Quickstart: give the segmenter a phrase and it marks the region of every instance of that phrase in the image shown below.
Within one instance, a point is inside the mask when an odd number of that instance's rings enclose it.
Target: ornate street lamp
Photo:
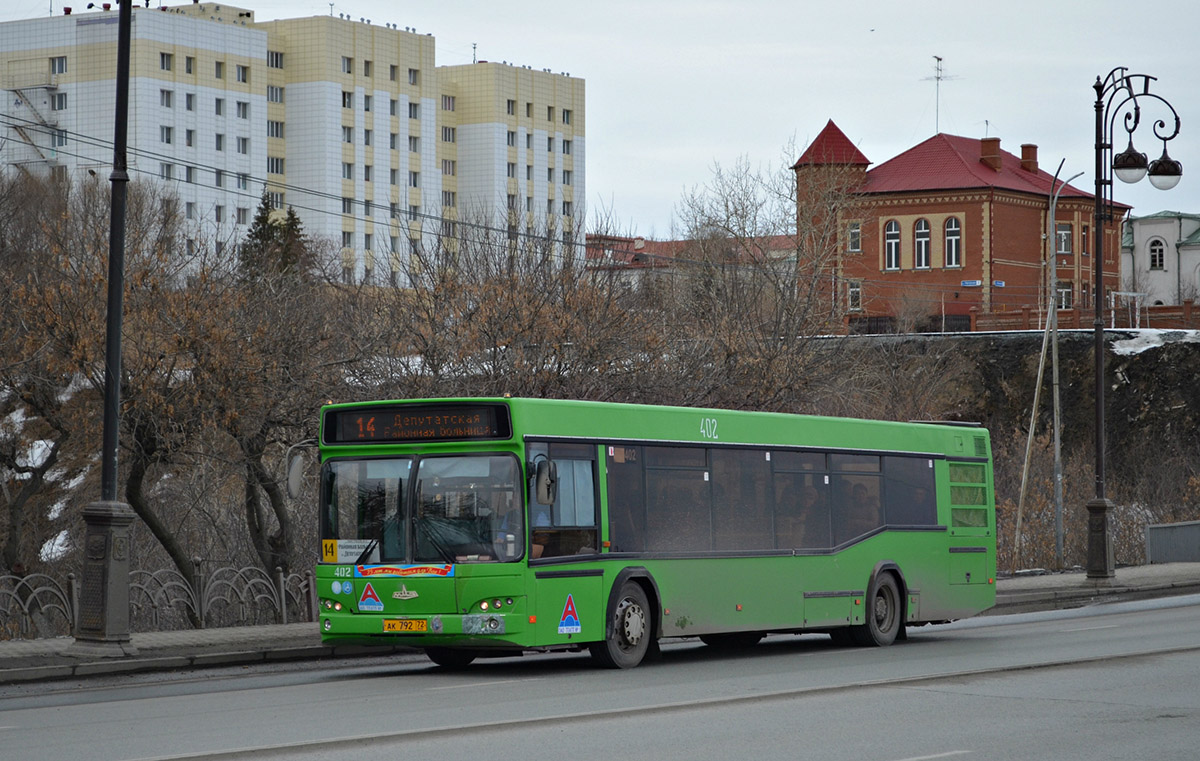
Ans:
[[[1094,323],[1095,385],[1095,498],[1087,503],[1088,521],[1087,578],[1110,578],[1115,575],[1113,549],[1109,526],[1112,502],[1106,498],[1105,475],[1105,434],[1103,313],[1105,292],[1103,282],[1103,247],[1105,223],[1113,220],[1111,174],[1126,183],[1136,183],[1149,174],[1151,184],[1165,191],[1177,185],[1182,176],[1182,165],[1168,156],[1166,144],[1178,135],[1180,128],[1179,116],[1170,102],[1149,90],[1156,77],[1127,73],[1126,67],[1116,67],[1103,80],[1098,76],[1094,85],[1096,130],[1095,145],[1095,252],[1093,260],[1095,316]],[[1168,122],[1162,118],[1153,122],[1153,135],[1164,143],[1162,157],[1151,162],[1133,147],[1132,136],[1142,122],[1142,105],[1164,105],[1175,121],[1168,132]],[[1128,148],[1113,157],[1113,129],[1118,116],[1122,116],[1122,126],[1128,137]]]

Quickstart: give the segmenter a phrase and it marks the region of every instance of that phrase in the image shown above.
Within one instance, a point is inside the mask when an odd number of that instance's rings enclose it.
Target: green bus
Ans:
[[[586,648],[602,666],[635,667],[667,637],[696,637],[713,646],[750,645],[768,633],[827,633],[839,642],[887,646],[915,626],[975,615],[995,604],[996,530],[989,437],[985,428],[950,424],[889,422],[770,413],[521,398],[468,398],[332,404],[322,408],[320,426],[320,561],[315,568],[322,640],[327,644],[402,644],[422,648],[437,665],[462,668],[477,657]]]

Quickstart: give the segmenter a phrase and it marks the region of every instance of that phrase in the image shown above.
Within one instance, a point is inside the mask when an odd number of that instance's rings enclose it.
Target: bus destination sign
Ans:
[[[403,443],[407,442],[506,439],[511,437],[511,427],[506,408],[501,405],[415,405],[399,407],[373,407],[331,410],[327,412],[323,429],[326,443]]]

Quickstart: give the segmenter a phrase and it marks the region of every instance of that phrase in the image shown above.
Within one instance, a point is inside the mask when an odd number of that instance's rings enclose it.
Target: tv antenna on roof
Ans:
[[[935,76],[923,78],[922,81],[935,80],[935,134],[940,133],[940,85],[941,81],[958,79],[957,76],[944,75],[942,64],[943,58],[934,54],[935,66]]]

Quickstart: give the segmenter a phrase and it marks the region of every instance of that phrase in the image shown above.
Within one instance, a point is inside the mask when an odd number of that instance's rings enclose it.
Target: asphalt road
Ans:
[[[17,686],[0,689],[0,757],[7,759],[285,758],[292,759],[408,758],[637,759],[819,758],[825,760],[1006,759],[1195,758],[1200,720],[1200,595],[1064,611],[983,618],[913,631],[909,641],[884,649],[838,648],[822,636],[772,637],[748,651],[721,654],[692,641],[666,647],[661,661],[628,671],[597,671],[585,655],[532,656],[478,662],[464,672],[444,672],[421,660],[350,662],[340,668],[294,664],[267,671],[246,668],[194,673],[127,676],[83,682]]]

